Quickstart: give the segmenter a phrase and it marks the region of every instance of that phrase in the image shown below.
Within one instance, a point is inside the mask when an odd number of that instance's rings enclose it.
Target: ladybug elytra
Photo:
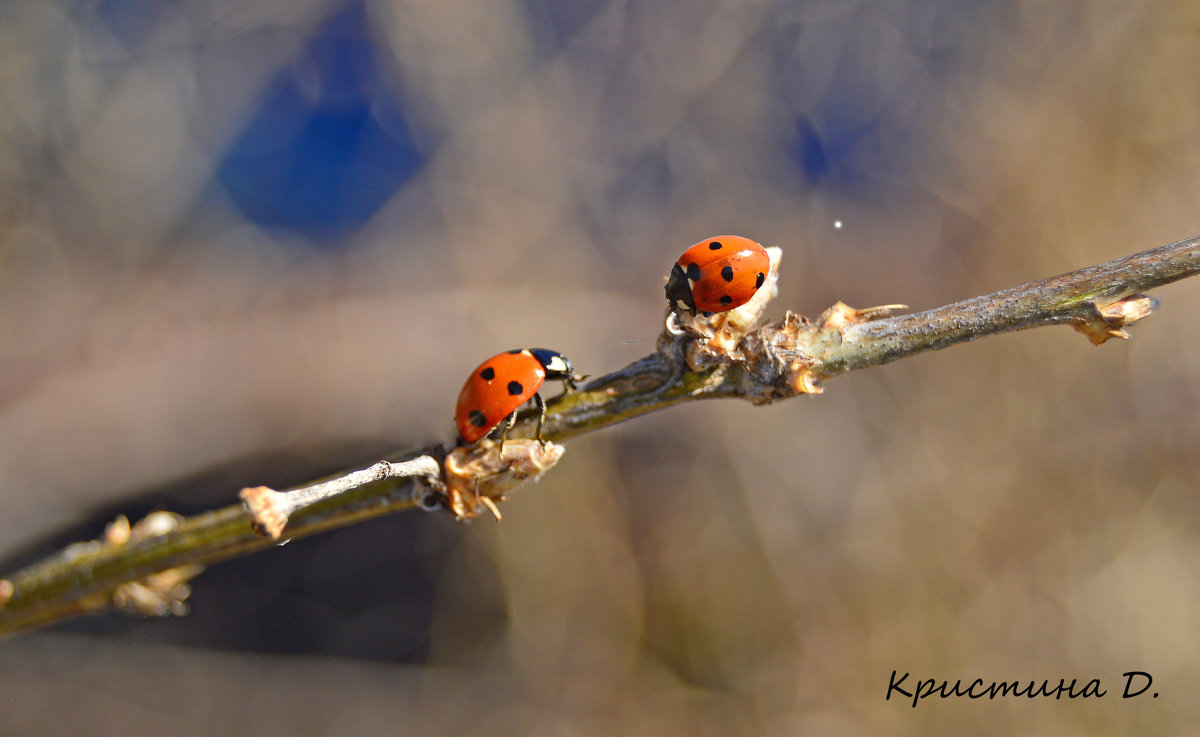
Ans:
[[[665,288],[670,308],[676,312],[686,311],[694,316],[697,312],[716,313],[731,310],[748,302],[763,284],[770,266],[770,259],[764,247],[751,239],[734,235],[723,235],[706,239],[688,248],[674,265]]]
[[[572,365],[565,355],[546,349],[534,348],[512,350],[495,355],[478,366],[467,379],[458,397],[455,416],[458,433],[466,444],[474,443],[490,433],[502,423],[506,425],[501,434],[501,452],[505,436],[515,423],[518,409],[532,398],[539,412],[535,437],[540,440],[546,404],[538,392],[546,379],[563,381],[564,391],[577,389],[576,383],[588,377],[575,375]]]

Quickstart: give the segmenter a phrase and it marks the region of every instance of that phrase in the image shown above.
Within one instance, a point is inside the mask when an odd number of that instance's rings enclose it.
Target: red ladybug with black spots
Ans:
[[[505,426],[501,433],[501,450],[507,433],[515,423],[518,409],[530,399],[534,401],[539,413],[535,437],[540,440],[546,405],[538,391],[546,379],[563,381],[564,391],[575,390],[578,382],[588,377],[575,374],[571,362],[561,353],[545,349],[513,349],[491,357],[478,366],[467,379],[458,397],[455,416],[459,437],[468,445],[486,436],[504,422]]]
[[[694,316],[697,312],[716,313],[731,310],[748,302],[763,284],[770,267],[770,258],[762,245],[748,238],[734,235],[723,235],[706,239],[688,248],[674,265],[665,288],[670,308],[676,312],[686,311]]]

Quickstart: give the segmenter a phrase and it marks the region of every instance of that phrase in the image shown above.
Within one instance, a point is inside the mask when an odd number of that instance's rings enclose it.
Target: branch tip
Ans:
[[[283,530],[293,509],[287,502],[284,495],[265,486],[243,488],[238,495],[251,517],[251,523],[256,533],[277,540],[281,538]]]

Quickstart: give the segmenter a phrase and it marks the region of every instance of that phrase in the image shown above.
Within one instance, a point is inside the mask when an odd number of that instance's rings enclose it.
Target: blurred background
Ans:
[[[6,571],[75,540],[97,537],[111,517],[163,508],[190,514],[230,503],[242,485],[293,485],[407,446],[451,439],[453,402],[467,370],[498,350],[535,345],[566,352],[583,373],[604,374],[651,352],[663,315],[662,279],[685,246],[716,233],[739,233],[784,250],[776,314],[901,302],[920,310],[1133,253],[1200,233],[1200,8],[1195,3],[901,0],[878,2],[594,0],[18,0],[0,5],[0,555]],[[558,469],[505,505],[502,525],[408,512],[213,567],[197,580],[186,619],[96,616],[0,642],[0,732],[6,735],[469,735],[1172,734],[1200,721],[1200,498],[1200,279],[1158,289],[1162,310],[1134,328],[1134,340],[1095,347],[1065,327],[1000,336],[829,381],[824,395],[763,407],[706,401],[574,440]],[[916,679],[1102,679],[1105,699],[884,701],[893,668]],[[1160,698],[1121,699],[1122,672],[1149,671]]]

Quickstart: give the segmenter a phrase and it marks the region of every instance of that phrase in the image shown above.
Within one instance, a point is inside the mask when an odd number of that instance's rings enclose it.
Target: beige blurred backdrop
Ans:
[[[1192,2],[780,2],[550,1],[370,0],[362,7],[379,65],[402,93],[426,162],[365,224],[329,245],[285,229],[259,227],[213,189],[214,173],[271,79],[293,73],[311,34],[343,5],[329,0],[144,2],[147,22],[133,43],[96,20],[104,4],[41,0],[0,7],[0,554],[14,564],[99,531],[116,512],[195,511],[228,503],[242,485],[295,483],[398,447],[450,439],[453,401],[467,369],[500,349],[538,345],[566,352],[584,374],[604,374],[650,352],[663,315],[662,278],[682,248],[713,233],[740,233],[784,249],[777,314],[901,302],[921,310],[1172,242],[1200,232],[1200,9]],[[0,733],[7,735],[565,735],[1186,734],[1200,719],[1200,583],[1200,343],[1200,279],[1159,289],[1160,312],[1099,349],[1065,327],[1000,336],[829,381],[824,395],[761,408],[726,400],[673,409],[571,442],[559,469],[506,504],[501,525],[412,512],[214,567],[196,581],[190,617],[164,621],[105,615],[0,642]],[[917,679],[1102,679],[1104,699],[884,700],[893,669]],[[1123,671],[1151,672],[1158,697],[1121,698]]]

